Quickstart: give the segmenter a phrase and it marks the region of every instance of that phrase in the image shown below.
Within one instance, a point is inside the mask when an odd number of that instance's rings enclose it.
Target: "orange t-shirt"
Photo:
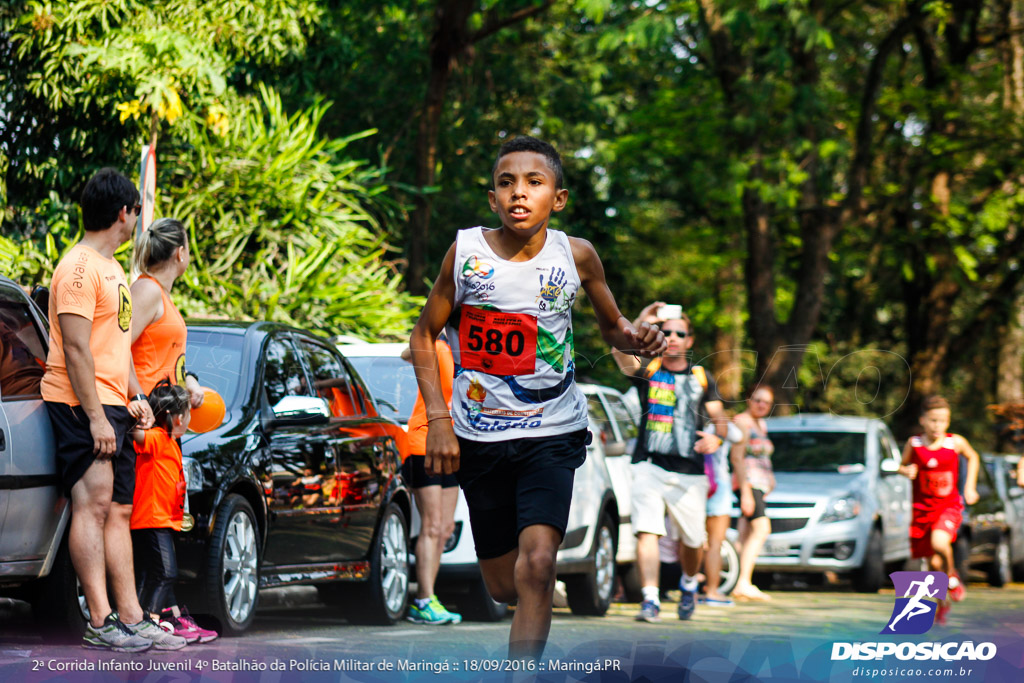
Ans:
[[[415,455],[425,455],[427,431],[426,407],[422,396],[418,391],[417,398],[408,425],[408,453]],[[438,339],[435,344],[441,381],[441,387],[443,396],[450,409],[454,374],[454,362],[452,352],[449,346],[445,341]]]
[[[150,324],[142,331],[131,348],[133,362],[137,378],[144,392],[149,393],[157,383],[166,378],[175,384],[185,386],[185,353],[187,330],[185,322],[166,291],[154,279],[147,275],[141,275],[154,281],[160,289],[163,303],[163,313],[161,317]]]
[[[183,472],[181,452],[177,442],[164,429],[157,427],[145,431],[145,441],[141,444],[135,443],[136,459],[136,482],[130,526],[133,529],[156,528],[171,528],[180,531],[183,517],[186,489],[186,484]]]
[[[126,406],[128,401],[128,381],[131,358],[131,340],[130,333],[132,310],[131,297],[122,266],[115,260],[106,258],[90,247],[79,243],[72,248],[55,269],[50,287],[49,314],[51,340],[44,376],[41,383],[41,394],[45,400],[73,405],[81,404],[71,386],[67,371],[59,314],[76,314],[93,322],[89,344],[94,361],[96,389],[101,405]]]

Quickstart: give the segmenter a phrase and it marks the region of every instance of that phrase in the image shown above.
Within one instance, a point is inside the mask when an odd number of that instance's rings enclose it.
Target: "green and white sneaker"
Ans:
[[[161,651],[172,651],[179,650],[185,647],[187,643],[186,639],[168,632],[155,623],[147,614],[142,621],[136,624],[124,625],[127,629],[137,635],[150,641],[154,650]]]
[[[136,634],[120,621],[116,613],[112,613],[106,617],[102,626],[97,628],[88,623],[82,641],[82,646],[87,649],[92,649],[136,653],[148,650],[153,646],[153,641]]]
[[[429,600],[429,602],[421,608],[417,606],[415,601],[410,603],[407,619],[414,623],[431,625],[454,624],[461,623],[462,619],[460,614],[448,611],[438,600],[435,594]]]

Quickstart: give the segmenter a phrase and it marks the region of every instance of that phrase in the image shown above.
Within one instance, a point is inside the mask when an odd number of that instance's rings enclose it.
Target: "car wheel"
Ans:
[[[721,544],[721,564],[719,591],[723,594],[729,594],[735,586],[738,580],[739,572],[739,557],[735,547],[727,537]]]
[[[508,614],[508,605],[494,600],[489,593],[483,578],[469,582],[467,595],[459,596],[462,600],[457,600],[457,604],[464,619],[468,621],[495,622],[502,620]]]
[[[859,592],[870,593],[875,593],[882,587],[885,577],[885,569],[883,557],[882,535],[880,529],[873,527],[868,539],[862,564],[852,575],[853,588]]]
[[[330,590],[320,592],[328,602],[346,607],[345,616],[349,621],[360,624],[391,625],[404,616],[407,608],[410,572],[408,527],[403,512],[395,503],[389,503],[384,512],[370,552],[370,574],[369,581],[326,587]]]
[[[988,583],[994,587],[1002,587],[1012,580],[1012,570],[1010,552],[1010,545],[1008,539],[1004,533],[1000,538],[995,550],[993,561],[988,572]]]
[[[616,549],[615,534],[616,527],[609,514],[606,512],[601,515],[600,523],[595,534],[594,545],[591,555],[594,561],[593,570],[585,574],[565,576],[566,596],[570,610],[575,614],[581,615],[602,616],[607,612],[615,592]]]
[[[31,600],[34,617],[46,631],[62,640],[66,639],[70,642],[80,640],[84,632],[89,615],[84,596],[70,557],[68,546],[68,533],[66,532],[61,542],[52,567],[47,577],[38,582]]]
[[[223,634],[229,636],[241,635],[251,624],[254,617],[258,600],[259,568],[259,551],[255,518],[251,506],[245,498],[235,493],[226,497],[218,512],[209,547],[206,586],[208,602]]]
[[[618,573],[621,578],[623,596],[626,602],[635,603],[642,602],[643,598],[642,593],[642,583],[640,579],[639,570],[636,562],[626,565],[620,565],[618,568]]]

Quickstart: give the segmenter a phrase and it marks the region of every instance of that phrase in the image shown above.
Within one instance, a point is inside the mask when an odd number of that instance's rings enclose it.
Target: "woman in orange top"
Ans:
[[[144,574],[138,597],[142,607],[155,618],[169,623],[175,635],[184,638],[188,643],[212,641],[219,634],[198,627],[184,608],[179,608],[174,595],[174,584],[177,578],[177,566],[173,533],[182,529],[186,491],[181,451],[177,441],[186,431],[190,422],[189,395],[185,389],[164,379],[153,388],[149,400],[154,413],[154,426],[148,430],[136,429],[131,432],[136,458],[136,484],[131,518],[132,540]]]
[[[133,271],[140,274],[130,287],[133,304],[132,329],[132,356],[134,371],[133,393],[147,393],[161,380],[165,378],[188,389],[192,409],[202,405],[203,393],[195,375],[185,371],[186,331],[185,322],[170,298],[170,292],[176,279],[182,275],[188,267],[190,255],[185,228],[179,220],[171,218],[160,218],[138,236],[133,257]]]

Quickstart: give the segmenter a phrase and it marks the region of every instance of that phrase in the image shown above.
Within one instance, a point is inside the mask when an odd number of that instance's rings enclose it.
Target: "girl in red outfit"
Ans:
[[[913,557],[928,557],[931,571],[940,571],[949,575],[949,597],[956,602],[962,600],[965,593],[961,579],[954,570],[952,545],[955,541],[961,524],[964,502],[969,505],[979,500],[976,488],[980,459],[977,453],[963,436],[947,433],[950,423],[951,413],[948,402],[942,397],[932,396],[923,401],[920,421],[924,433],[910,439],[905,446],[900,473],[913,480],[913,514],[910,532]],[[967,458],[967,476],[962,499],[957,487],[960,455]],[[941,624],[950,606],[945,600],[936,615]]]
[[[200,628],[189,615],[178,607],[173,588],[178,575],[173,533],[182,529],[186,491],[181,452],[178,441],[187,430],[190,420],[190,398],[187,390],[164,379],[153,388],[149,397],[155,420],[153,428],[147,430],[137,429],[132,432],[136,457],[136,482],[131,519],[132,540],[143,574],[140,590],[140,603],[144,609],[170,625],[170,630],[190,643],[212,641],[218,633]]]

